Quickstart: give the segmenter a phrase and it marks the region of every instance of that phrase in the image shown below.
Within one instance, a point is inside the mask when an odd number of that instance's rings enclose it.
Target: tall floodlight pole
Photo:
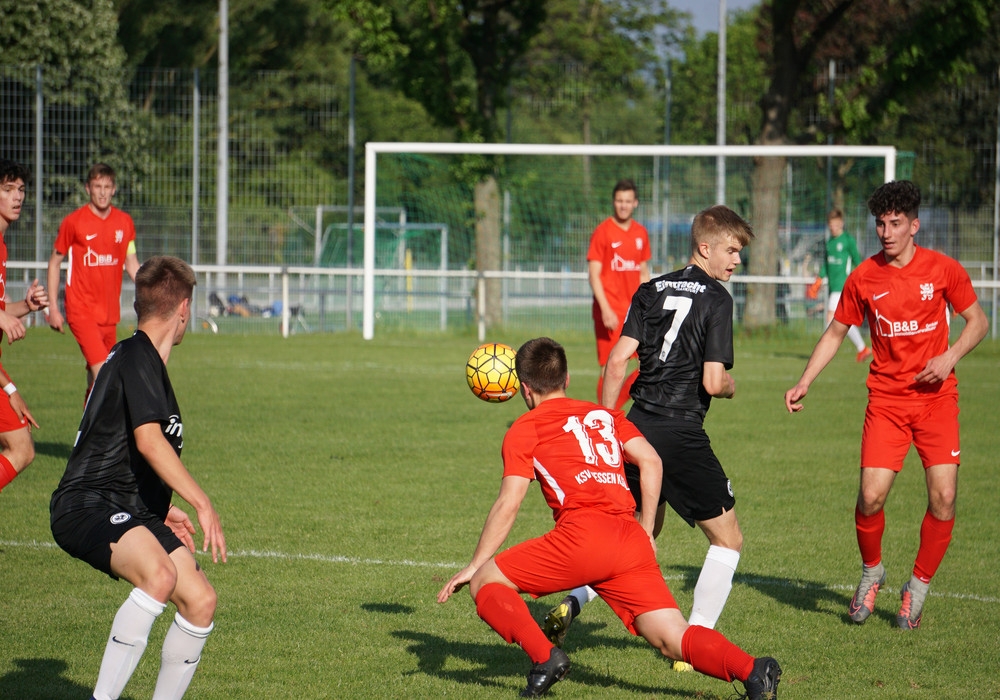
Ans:
[[[726,31],[727,27],[726,8],[726,0],[719,0],[718,62],[717,85],[717,145],[722,146],[726,145]],[[726,167],[725,156],[719,155],[717,159],[717,204],[724,204],[726,197],[725,171]]]
[[[216,234],[217,245],[216,264],[221,266],[226,264],[228,240],[228,67],[228,0],[219,0],[219,21],[218,116],[217,173],[216,193],[217,207]],[[218,275],[218,287],[225,294],[225,273],[221,272]]]

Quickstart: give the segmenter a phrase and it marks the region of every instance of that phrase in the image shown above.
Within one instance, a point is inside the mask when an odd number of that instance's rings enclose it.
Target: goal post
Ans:
[[[721,202],[748,216],[750,173],[754,159],[773,157],[789,159],[788,178],[801,177],[811,199],[808,206],[792,200],[790,193],[778,195],[787,209],[787,216],[778,216],[791,239],[794,216],[807,209],[812,221],[825,220],[829,187],[818,183],[816,162],[836,159],[853,183],[852,203],[869,194],[873,185],[896,179],[896,148],[888,146],[726,146],[656,145],[614,146],[575,145],[373,142],[366,143],[362,288],[362,330],[364,339],[374,338],[376,315],[376,277],[383,272],[376,267],[376,207],[397,205],[407,209],[408,220],[414,223],[449,222],[449,218],[438,211],[426,222],[407,205],[438,189],[455,189],[450,206],[449,214],[466,228],[476,226],[478,213],[473,209],[469,175],[485,156],[504,161],[516,186],[543,199],[548,193],[553,206],[574,207],[565,187],[597,191],[578,211],[555,216],[536,225],[555,255],[565,250],[565,263],[554,271],[525,272],[534,264],[526,260],[518,264],[519,274],[511,269],[472,272],[467,269],[441,272],[443,277],[479,275],[476,294],[482,329],[483,297],[490,299],[503,288],[505,309],[507,286],[487,286],[495,279],[505,285],[527,280],[558,276],[564,294],[582,307],[586,282],[579,239],[610,213],[611,189],[604,183],[626,177],[643,181],[639,198],[650,203],[640,218],[654,238],[654,265],[664,266],[677,261],[678,232],[670,233],[676,217],[689,217],[705,206]],[[725,201],[717,202],[715,169],[718,161],[726,163],[724,177],[736,180],[737,186],[726,187]],[[505,195],[497,203],[505,231],[519,225]],[[778,284],[780,271],[775,269],[775,276],[750,277],[744,274],[738,279],[747,283]],[[416,174],[406,174],[407,181],[380,178],[403,178],[403,167],[391,158],[412,158]],[[861,180],[850,172],[855,162],[866,162],[866,179]],[[533,158],[551,168],[553,163],[565,164],[566,170],[542,170],[533,166]],[[444,159],[446,175],[432,171],[432,159]],[[710,171],[711,177],[698,178],[699,171]],[[465,185],[456,185],[451,181],[465,177]],[[575,237],[572,248],[565,244],[568,236]],[[504,266],[509,259],[504,249]],[[592,204],[598,198],[603,206]]]

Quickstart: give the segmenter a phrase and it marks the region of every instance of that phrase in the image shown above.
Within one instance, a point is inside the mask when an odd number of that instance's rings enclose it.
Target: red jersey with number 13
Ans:
[[[590,402],[567,398],[553,398],[545,401],[516,420],[506,434],[503,443],[504,476],[519,476],[530,479],[538,478],[544,496],[557,522],[565,512],[582,508],[593,508],[605,513],[634,517],[635,504],[624,473],[624,458],[622,444],[642,434],[619,410],[607,409]]]
[[[124,266],[129,244],[135,240],[134,220],[126,213],[112,206],[108,218],[102,219],[93,212],[88,204],[66,216],[61,225],[54,247],[57,252],[69,258],[66,286],[66,309],[68,314],[80,313],[100,325],[114,325],[120,320],[120,298]]]
[[[948,304],[960,314],[978,300],[968,274],[957,261],[941,253],[917,246],[912,260],[902,268],[888,265],[882,251],[863,262],[848,276],[835,316],[836,320],[847,325],[859,326],[866,317],[871,331],[873,356],[867,382],[870,398],[919,399],[934,395],[957,394],[957,381],[953,370],[941,384],[916,384],[913,380],[930,359],[945,352],[949,346]]]

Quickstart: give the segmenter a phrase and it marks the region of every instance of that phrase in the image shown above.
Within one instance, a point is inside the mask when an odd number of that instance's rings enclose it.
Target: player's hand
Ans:
[[[28,422],[28,427],[30,433],[31,427],[38,428],[40,427],[33,417],[19,391],[15,391],[9,398],[10,404],[17,416],[19,420]]]
[[[26,294],[25,302],[30,312],[38,311],[48,306],[49,301],[47,292],[43,286],[39,284],[39,280],[35,279],[30,286]]]
[[[601,316],[602,314],[602,323],[604,324],[605,328],[612,332],[618,331],[619,325],[619,319],[616,313],[609,309],[602,309]]]
[[[211,548],[213,563],[218,563],[220,557],[223,562],[227,562],[227,552],[225,540],[219,516],[212,506],[209,505],[197,511],[197,518],[204,535],[202,553],[206,552]]]
[[[25,327],[19,318],[4,311],[0,311],[0,331],[7,335],[9,345],[25,336]]]
[[[786,408],[790,413],[798,412],[803,409],[802,400],[808,393],[808,387],[798,383],[796,386],[786,392],[784,397]]]
[[[470,564],[458,572],[446,583],[437,596],[437,602],[442,603],[446,602],[451,596],[469,582],[478,569]]]
[[[46,316],[48,324],[52,330],[62,333],[64,333],[64,319],[57,304],[49,306]]]
[[[168,511],[165,519],[165,523],[185,546],[193,553],[195,552],[195,544],[192,536],[196,532],[195,527],[186,512],[172,504]]]
[[[914,377],[914,381],[919,384],[933,384],[942,382],[949,376],[954,366],[945,353],[932,358],[928,361],[924,369]]]

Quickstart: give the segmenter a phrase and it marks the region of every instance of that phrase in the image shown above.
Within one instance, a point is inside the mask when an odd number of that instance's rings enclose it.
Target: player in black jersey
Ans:
[[[686,267],[643,283],[634,295],[620,339],[613,348],[605,370],[602,403],[612,407],[625,378],[628,359],[637,351],[640,362],[639,376],[631,390],[633,405],[628,416],[657,450],[663,463],[663,477],[654,535],[661,530],[666,502],[691,526],[699,525],[711,543],[696,586],[689,624],[714,628],[728,597],[744,540],[734,510],[735,499],[730,483],[712,449],[702,425],[712,398],[733,398],[736,384],[728,371],[733,365],[733,299],[721,282],[727,282],[740,262],[740,251],[755,238],[749,224],[729,208],[719,205],[699,212],[692,225],[692,255]],[[590,594],[577,589],[547,615],[545,627],[551,638],[562,638],[569,623]],[[625,467],[634,495],[639,492],[638,471]],[[683,662],[674,664],[677,670],[688,670]]]
[[[188,687],[213,624],[217,595],[194,557],[193,524],[186,513],[170,503],[174,491],[195,508],[204,536],[202,551],[211,548],[213,561],[226,560],[226,546],[220,520],[207,495],[182,464],[183,422],[165,366],[173,347],[181,342],[188,324],[195,277],[189,265],[173,257],[152,257],[141,266],[135,278],[138,328],[134,335],[116,345],[98,374],[89,398],[65,473],[50,502],[51,526],[55,541],[68,553],[116,579],[122,578],[135,586],[114,619],[92,699],[118,699],[144,651],[152,624],[170,601],[178,610],[164,641],[155,699],[179,700]]]

